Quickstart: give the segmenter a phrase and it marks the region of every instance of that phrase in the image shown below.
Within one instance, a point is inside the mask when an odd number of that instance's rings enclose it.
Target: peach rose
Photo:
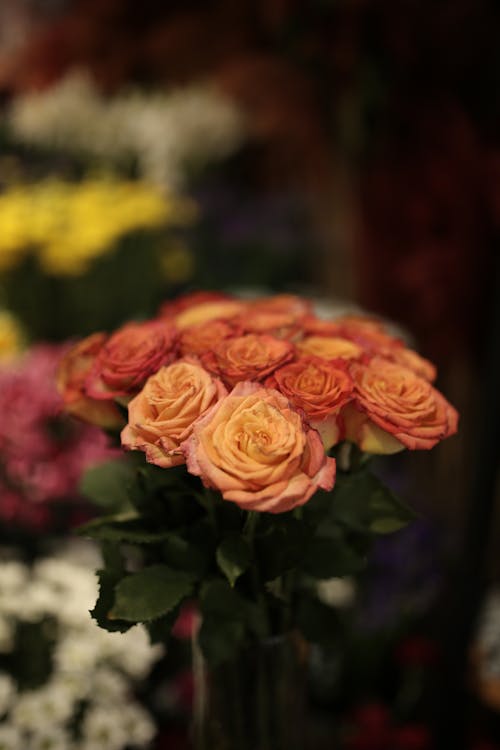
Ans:
[[[121,434],[122,445],[127,449],[144,451],[148,462],[166,468],[184,463],[184,456],[179,446],[191,433],[194,422],[228,392],[219,380],[212,377],[194,358],[184,358],[162,368],[148,379],[142,390],[129,404],[129,422]]]
[[[151,321],[153,322],[127,324],[112,335],[101,348],[86,379],[86,389],[89,396],[98,399],[109,399],[134,395],[142,386],[148,377],[174,357],[175,330],[165,322]]]
[[[212,352],[202,357],[203,364],[211,371],[219,374],[225,383],[231,386],[243,380],[262,380],[274,370],[291,359],[294,351],[292,344],[268,335],[248,334],[227,339],[219,343]]]
[[[349,360],[358,359],[363,355],[364,351],[362,347],[355,343],[347,339],[336,336],[308,336],[301,341],[297,342],[296,348],[301,355],[319,357],[326,360],[343,359]]]
[[[342,421],[339,417],[340,411],[352,398],[353,383],[343,361],[332,362],[311,358],[288,364],[275,371],[265,382],[266,386],[275,388],[285,395],[293,406],[303,413],[308,423],[320,433],[326,451],[342,439]]]
[[[333,487],[335,478],[335,459],[326,457],[319,434],[304,425],[300,416],[290,405],[287,399],[276,390],[264,388],[255,383],[243,382],[237,385],[231,393],[220,401],[194,425],[193,434],[181,446],[185,453],[189,472],[200,476],[205,486],[219,490],[224,499],[235,503],[243,509],[278,513],[287,511],[305,503],[319,487],[328,490]]]
[[[343,412],[347,438],[357,443],[361,449],[371,453],[392,453],[404,449],[430,449],[441,440],[455,433],[457,429],[458,413],[431,384],[407,368],[375,356],[368,364],[351,363],[350,369],[355,385],[355,401],[346,407]]]
[[[246,309],[234,319],[234,323],[240,326],[243,332],[250,333],[268,334],[282,339],[293,340],[302,335],[302,321],[310,312],[311,304],[307,301],[293,295],[277,295],[273,297],[267,297],[248,302]]]
[[[199,356],[212,350],[223,340],[235,335],[235,328],[228,323],[222,320],[212,320],[207,322],[191,326],[182,331],[179,337],[179,350],[183,356],[192,355]]]
[[[92,424],[105,428],[114,428],[123,426],[124,419],[115,404],[109,402],[97,401],[88,397],[85,387],[86,378],[98,354],[101,350],[107,338],[104,333],[96,333],[80,341],[68,350],[61,360],[57,375],[57,388],[63,399],[65,411],[72,415]]]

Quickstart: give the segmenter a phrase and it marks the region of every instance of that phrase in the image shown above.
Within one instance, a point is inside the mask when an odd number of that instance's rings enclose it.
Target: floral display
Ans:
[[[62,557],[40,558],[32,568],[16,560],[0,559],[0,745],[11,750],[30,748],[57,750],[114,750],[149,747],[156,731],[152,718],[135,696],[136,689],[147,676],[162,653],[161,646],[151,646],[143,626],[136,626],[123,636],[102,631],[87,615],[96,594],[96,578],[87,564]]]
[[[148,94],[136,91],[119,94],[111,98],[100,95],[92,80],[83,74],[72,73],[52,88],[42,92],[24,94],[15,100],[10,111],[9,124],[16,138],[35,145],[79,153],[92,157],[104,158],[118,165],[137,160],[141,176],[150,182],[177,188],[185,181],[186,173],[195,166],[226,157],[240,145],[244,136],[243,118],[236,106],[213,87],[196,85]]]
[[[356,572],[363,566],[371,535],[398,530],[413,514],[367,469],[370,454],[430,448],[457,430],[457,412],[428,380],[435,378],[434,368],[375,319],[352,315],[328,321],[317,318],[309,301],[289,294],[245,300],[218,292],[197,292],[163,304],[156,319],[126,324],[112,334],[96,333],[73,346],[62,360],[57,383],[69,414],[103,425],[103,409],[113,409],[123,448],[130,453],[127,492],[130,507],[124,515],[113,515],[88,523],[83,532],[115,546],[116,556],[101,578],[101,594],[92,615],[105,627],[124,630],[142,620],[154,634],[167,633],[183,600],[198,598],[202,619],[200,642],[205,655],[217,663],[242,643],[294,625],[313,639],[318,635],[318,607],[326,609],[311,582]],[[125,543],[142,548],[140,570],[127,573]],[[93,475],[94,489],[112,468],[105,466]]]
[[[147,183],[120,180],[109,177],[105,178],[90,178],[78,183],[65,182],[58,179],[49,179],[30,185],[12,186],[0,195],[0,270],[4,271],[16,265],[30,252],[34,252],[44,273],[58,276],[71,276],[83,274],[96,258],[111,252],[121,236],[134,231],[162,227],[173,223],[181,224],[193,217],[193,206],[189,201],[166,195]]]
[[[19,527],[36,530],[56,528],[62,516],[70,515],[83,502],[78,490],[79,481],[85,469],[117,455],[105,433],[90,425],[78,424],[61,413],[62,402],[54,384],[55,373],[64,350],[59,346],[39,345],[27,351],[20,357],[0,367],[0,406],[2,413],[0,432],[0,518],[5,528]]]

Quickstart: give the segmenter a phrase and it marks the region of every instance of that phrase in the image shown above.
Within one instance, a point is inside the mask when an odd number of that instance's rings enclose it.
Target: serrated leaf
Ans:
[[[179,534],[170,533],[165,536],[162,548],[163,554],[163,558],[168,565],[173,568],[188,572],[201,579],[208,569],[210,562],[210,552],[206,545],[198,542],[194,543]]]
[[[248,543],[241,535],[234,534],[225,538],[218,547],[216,553],[216,560],[220,569],[227,578],[232,587],[238,578],[247,570],[250,565],[252,555],[250,547]]]
[[[170,612],[154,620],[148,621],[145,625],[148,632],[151,644],[155,644],[159,643],[164,644],[169,640],[171,630],[175,623],[179,614],[179,604]]]
[[[97,571],[99,586],[99,593],[98,598],[94,607],[90,613],[92,617],[98,624],[102,628],[112,632],[124,632],[131,628],[133,623],[115,618],[110,618],[109,615],[115,601],[115,587],[121,579],[122,574],[117,574],[114,570],[105,569]]]
[[[192,592],[194,580],[190,574],[172,569],[165,565],[158,564],[148,567],[137,573],[129,575],[120,581],[115,592],[115,603],[110,616],[133,622],[145,622],[162,616],[168,613],[187,596]]]

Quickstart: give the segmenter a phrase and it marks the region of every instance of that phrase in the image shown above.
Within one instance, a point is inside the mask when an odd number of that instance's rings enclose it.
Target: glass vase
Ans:
[[[215,667],[207,665],[196,642],[194,646],[193,657],[195,685],[193,736],[195,750],[305,750],[306,706],[307,646],[297,633],[289,633],[260,641],[237,652],[234,657]]]

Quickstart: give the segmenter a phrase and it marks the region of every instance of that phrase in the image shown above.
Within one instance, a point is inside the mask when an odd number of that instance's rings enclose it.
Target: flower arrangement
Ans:
[[[77,343],[64,357],[57,381],[68,413],[120,432],[122,447],[129,452],[128,505],[122,512],[87,524],[83,532],[104,542],[108,553],[100,578],[100,596],[92,614],[104,628],[126,630],[137,622],[144,622],[154,637],[166,637],[183,601],[195,597],[201,612],[200,645],[211,663],[221,663],[243,644],[297,628],[310,640],[333,639],[335,630],[331,610],[318,599],[316,581],[358,572],[364,564],[372,535],[396,530],[412,519],[412,513],[368,468],[370,455],[431,448],[457,430],[457,413],[433,384],[435,367],[390,334],[380,321],[358,315],[323,321],[315,315],[309,301],[288,294],[247,301],[224,294],[195,293],[164,304],[155,319],[127,324],[111,334],[97,333]],[[113,469],[112,465],[93,474],[95,490]],[[130,546],[137,548],[132,569],[126,555]]]
[[[156,731],[151,716],[133,694],[163,652],[160,646],[151,646],[142,625],[132,629],[123,637],[100,630],[88,616],[88,609],[96,595],[96,577],[89,567],[70,559],[51,557],[37,560],[32,569],[23,563],[13,560],[0,560],[0,745],[11,750],[20,750],[27,747],[39,750],[115,750],[148,747]]]
[[[0,429],[0,519],[3,527],[11,534],[14,528],[34,532],[56,530],[60,524],[65,531],[73,515],[82,517],[83,499],[79,491],[79,481],[85,469],[115,457],[117,453],[104,432],[88,424],[78,424],[61,412],[62,402],[54,384],[55,373],[64,350],[62,346],[37,345],[15,359],[0,366],[0,407],[2,414]]]
[[[108,99],[102,96],[91,79],[82,72],[74,72],[46,91],[25,94],[14,100],[8,118],[12,134],[20,141],[43,147],[47,147],[108,161],[122,166],[136,160],[141,177],[150,182],[171,188],[183,184],[190,169],[195,166],[226,157],[239,147],[244,137],[243,117],[235,105],[212,86],[192,85],[170,91],[159,91],[147,94],[137,90],[120,93]]]

